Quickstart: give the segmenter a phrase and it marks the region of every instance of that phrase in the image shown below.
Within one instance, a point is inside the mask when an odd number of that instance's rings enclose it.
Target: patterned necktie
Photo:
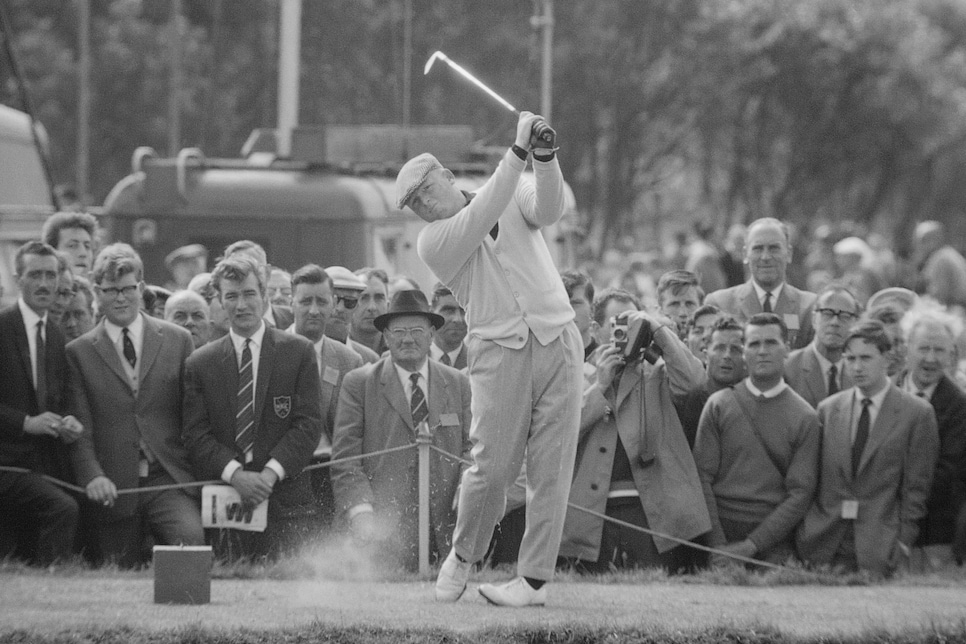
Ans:
[[[246,462],[250,460],[250,452],[254,443],[253,374],[252,355],[250,346],[251,340],[246,338],[243,350],[239,375],[238,403],[237,407],[239,411],[236,415],[236,432],[235,443],[240,453],[244,454]]]
[[[772,294],[768,291],[766,291],[764,299],[763,307],[763,312],[769,313],[773,312],[771,301]]]
[[[868,440],[870,428],[870,416],[869,407],[872,401],[868,397],[861,400],[862,410],[859,419],[855,439],[852,448],[852,469],[853,477],[857,473],[861,459],[862,454]]]
[[[47,411],[47,396],[46,351],[43,333],[44,324],[42,320],[37,322],[36,331],[36,376],[35,391],[37,399],[37,404],[40,412]]]
[[[452,366],[452,362],[448,353],[443,353],[440,359],[441,363],[447,366]]]
[[[827,382],[828,395],[831,396],[839,391],[837,376],[837,366],[834,364],[832,364],[828,372],[828,384]]]
[[[412,384],[411,407],[414,428],[418,429],[419,425],[428,418],[428,408],[424,393],[419,384],[420,373],[410,373],[410,379]]]
[[[122,331],[123,333],[123,354],[132,369],[135,368],[137,360],[136,352],[130,335],[129,330],[126,326]]]

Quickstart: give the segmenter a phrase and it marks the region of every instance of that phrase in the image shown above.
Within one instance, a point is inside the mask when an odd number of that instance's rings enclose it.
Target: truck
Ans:
[[[26,113],[0,104],[0,302],[5,306],[14,303],[19,292],[16,284],[14,258],[18,247],[27,241],[38,239],[44,222],[55,210],[52,187],[45,169],[38,143],[46,141],[46,134],[39,122],[36,126]],[[33,127],[37,128],[35,137]]]
[[[492,172],[501,152],[475,145],[470,126],[406,127],[391,125],[336,126],[297,126],[291,136],[291,151],[284,159],[278,154],[275,129],[255,130],[244,145],[239,159],[208,158],[197,148],[185,148],[172,158],[160,158],[152,148],[137,148],[132,157],[132,172],[111,190],[99,213],[108,240],[129,242],[143,257],[147,282],[162,284],[170,278],[163,262],[167,254],[182,245],[202,244],[214,260],[229,243],[247,238],[264,246],[271,264],[292,271],[307,263],[344,266],[353,270],[365,267],[383,268],[390,276],[405,274],[429,292],[436,279],[416,254],[416,238],[424,223],[412,211],[396,209],[395,176],[406,159],[424,151],[432,153],[457,176],[457,186],[469,192],[479,187]],[[567,210],[559,225],[545,231],[550,247],[561,269],[572,265],[576,209],[572,191],[567,187]]]

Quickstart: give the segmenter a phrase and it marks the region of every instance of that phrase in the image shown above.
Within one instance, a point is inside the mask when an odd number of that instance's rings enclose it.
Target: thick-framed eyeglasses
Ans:
[[[336,294],[335,293],[334,298],[336,303],[342,303],[345,309],[353,309],[357,306],[358,302],[358,298],[349,297]]]
[[[134,296],[138,289],[138,284],[121,287],[103,287],[97,286],[97,289],[108,298],[115,299],[123,294],[126,297]]]
[[[815,309],[825,321],[830,321],[834,318],[838,318],[840,321],[848,323],[857,319],[858,315],[853,312],[842,310],[838,310],[827,308]]]
[[[388,332],[394,339],[402,341],[409,334],[413,339],[418,341],[426,338],[428,334],[428,330],[423,327],[417,327],[407,328],[399,327],[401,328],[389,329]]]

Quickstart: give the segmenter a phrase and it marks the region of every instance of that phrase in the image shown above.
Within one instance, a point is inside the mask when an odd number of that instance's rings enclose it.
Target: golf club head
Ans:
[[[437,50],[430,56],[426,63],[424,67],[424,75],[427,75],[432,67],[435,61],[440,58],[445,58],[445,54],[442,52]]]

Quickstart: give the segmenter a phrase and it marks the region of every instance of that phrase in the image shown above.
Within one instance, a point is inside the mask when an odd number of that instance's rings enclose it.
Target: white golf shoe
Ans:
[[[457,602],[466,589],[469,574],[472,564],[468,562],[463,562],[458,559],[454,549],[450,553],[440,568],[435,587],[435,597],[437,602]]]
[[[546,583],[539,590],[535,589],[521,576],[501,585],[484,584],[479,587],[480,594],[493,605],[514,607],[537,606],[545,605],[547,596]]]

